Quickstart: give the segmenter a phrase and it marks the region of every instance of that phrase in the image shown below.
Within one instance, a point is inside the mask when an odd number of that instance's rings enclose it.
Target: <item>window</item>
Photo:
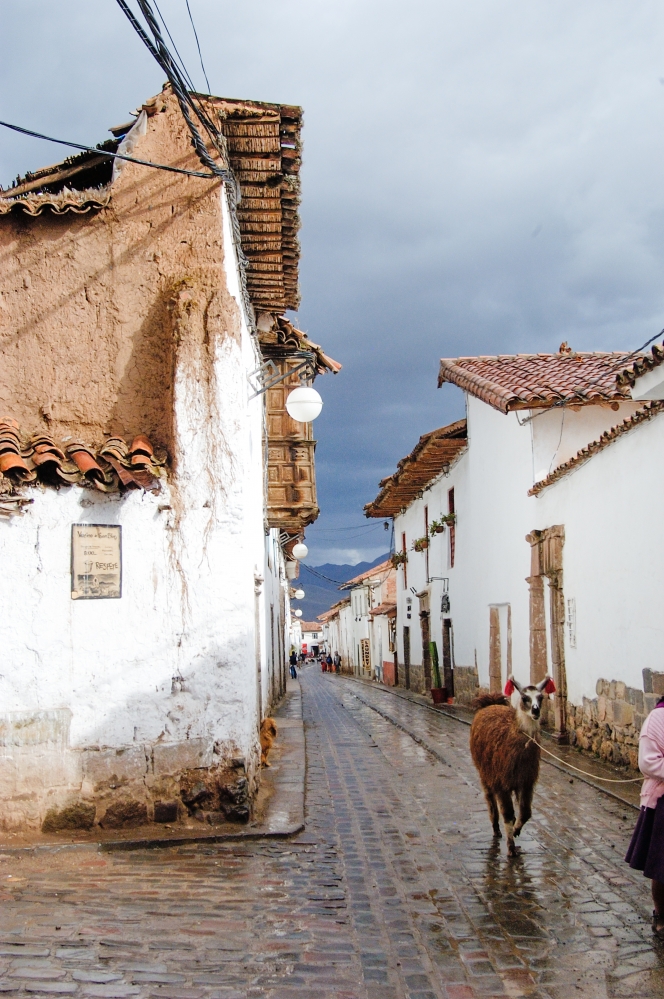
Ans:
[[[403,570],[403,582],[404,590],[407,590],[408,586],[407,579],[407,562],[402,562]],[[407,552],[406,533],[402,531],[402,551],[404,554]]]
[[[450,568],[454,567],[455,561],[455,523],[449,523],[449,556]],[[453,514],[455,513],[455,503],[454,488],[451,488],[448,492],[448,513]]]

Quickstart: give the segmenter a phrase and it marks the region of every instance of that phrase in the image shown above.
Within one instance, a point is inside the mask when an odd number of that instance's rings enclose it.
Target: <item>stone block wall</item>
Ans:
[[[660,697],[664,696],[664,673],[643,669],[644,690],[633,688],[620,681],[599,679],[596,686],[596,698],[584,698],[582,705],[567,704],[567,727],[571,744],[593,753],[610,762],[638,768],[638,742],[641,727],[646,716],[656,705]]]
[[[474,666],[461,666],[455,665],[454,670],[454,695],[456,703],[468,705],[478,696],[480,692],[477,668]]]

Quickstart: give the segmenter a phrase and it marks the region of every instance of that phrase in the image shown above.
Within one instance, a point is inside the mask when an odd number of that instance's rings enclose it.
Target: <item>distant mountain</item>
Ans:
[[[299,579],[293,581],[293,588],[301,586],[305,593],[305,599],[301,601],[294,601],[293,606],[302,610],[302,620],[315,621],[318,615],[327,610],[334,604],[343,598],[344,593],[338,591],[340,585],[383,562],[389,557],[389,552],[370,562],[361,562],[354,565],[340,565],[328,563],[318,566],[309,567],[300,563]]]

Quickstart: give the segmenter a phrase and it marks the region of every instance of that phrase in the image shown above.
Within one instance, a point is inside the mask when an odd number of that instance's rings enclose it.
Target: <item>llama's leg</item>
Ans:
[[[532,813],[532,799],[534,790],[534,786],[528,786],[520,789],[518,793],[519,817],[514,829],[514,835],[519,836],[521,829],[531,817]]]
[[[516,855],[516,847],[514,841],[514,834],[515,814],[511,792],[502,790],[498,794],[498,798],[503,819],[507,841],[508,855]]]
[[[494,837],[501,838],[498,807],[494,793],[485,786],[483,784],[483,788],[487,804],[492,825]]]

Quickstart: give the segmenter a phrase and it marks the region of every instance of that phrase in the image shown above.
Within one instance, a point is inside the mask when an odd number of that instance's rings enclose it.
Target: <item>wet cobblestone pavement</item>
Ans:
[[[390,699],[389,714],[436,749],[435,756],[369,706],[385,707],[386,696],[378,690],[309,669],[302,674],[307,742],[307,830],[293,839],[191,844],[163,849],[110,854],[70,850],[0,858],[0,990],[17,996],[62,995],[188,999],[263,997],[270,999],[470,999],[493,996],[571,997],[658,997],[664,995],[664,950],[651,939],[648,882],[621,862],[636,814],[622,804],[552,768],[543,766],[532,819],[521,836],[522,855],[508,861],[504,845],[494,846],[484,803],[468,752],[468,727],[399,698]]]

